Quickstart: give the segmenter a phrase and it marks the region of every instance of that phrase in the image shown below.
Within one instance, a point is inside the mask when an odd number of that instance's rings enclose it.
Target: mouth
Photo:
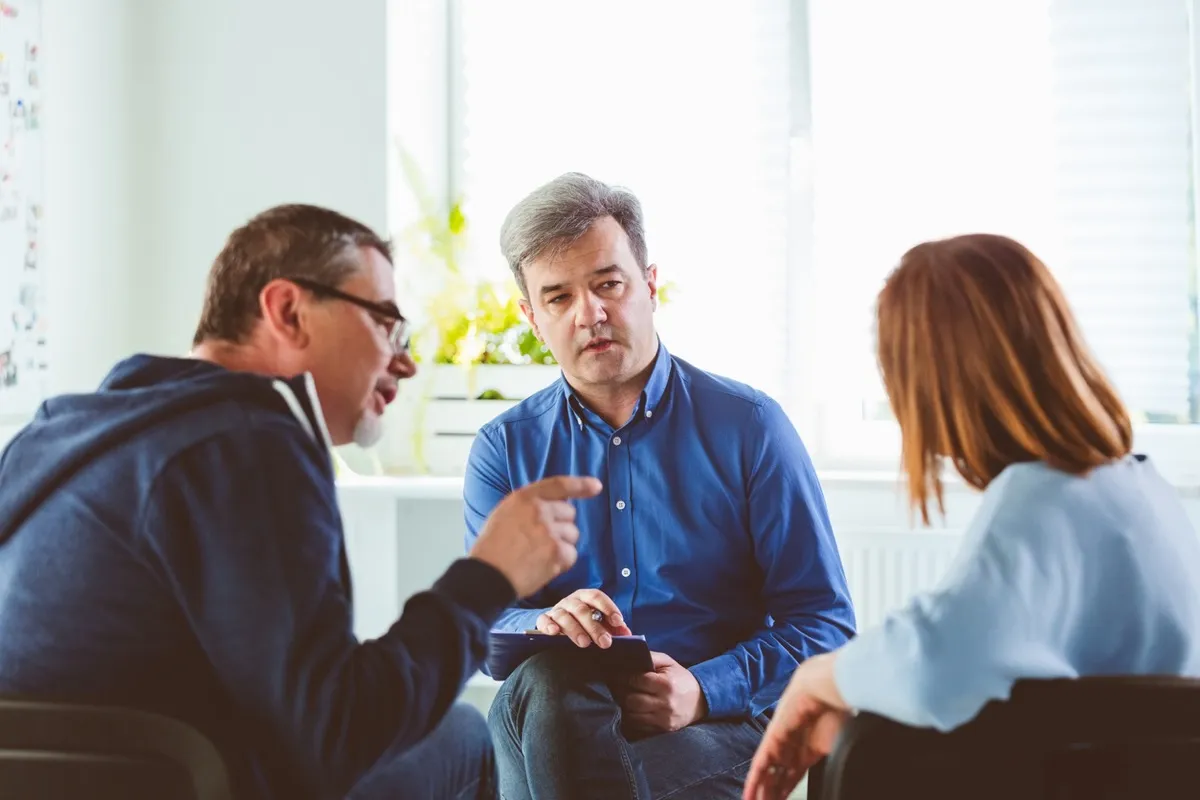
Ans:
[[[615,345],[614,341],[610,339],[597,337],[589,341],[583,348],[581,352],[588,353],[600,353],[608,351]]]
[[[398,394],[398,387],[387,385],[380,385],[375,388],[373,395],[377,402],[378,409],[380,414],[385,409],[387,405],[394,401]]]

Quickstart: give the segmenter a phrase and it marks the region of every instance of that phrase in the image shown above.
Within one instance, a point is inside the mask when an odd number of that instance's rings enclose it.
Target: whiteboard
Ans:
[[[48,394],[46,291],[45,270],[40,258],[43,209],[43,154],[41,128],[43,109],[41,90],[41,0],[0,0],[0,416],[28,416]]]

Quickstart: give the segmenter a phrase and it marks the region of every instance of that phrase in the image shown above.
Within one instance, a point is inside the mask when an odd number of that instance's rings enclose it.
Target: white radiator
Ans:
[[[884,530],[875,532],[853,531],[839,533],[839,547],[855,607],[857,626],[860,632],[881,622],[888,612],[901,606],[913,595],[934,587],[948,569],[961,539],[961,533],[937,530],[917,531]]]

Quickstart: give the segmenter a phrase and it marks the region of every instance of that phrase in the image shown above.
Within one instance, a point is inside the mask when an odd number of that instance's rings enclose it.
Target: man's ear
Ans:
[[[653,306],[656,311],[658,307],[657,267],[656,264],[650,264],[645,271],[645,278],[648,285]]]
[[[534,316],[532,307],[527,298],[523,297],[519,301],[519,305],[522,312],[530,324],[534,334],[538,341],[544,343],[544,339],[540,332]]]
[[[305,296],[303,290],[295,284],[289,281],[279,279],[269,282],[260,292],[259,303],[263,324],[271,337],[282,343],[286,343],[296,348],[306,347],[310,339],[309,322],[310,305],[304,302]]]

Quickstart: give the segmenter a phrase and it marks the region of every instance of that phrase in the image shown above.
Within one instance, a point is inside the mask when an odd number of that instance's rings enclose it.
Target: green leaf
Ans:
[[[460,203],[455,203],[451,206],[448,219],[448,230],[452,235],[457,236],[464,234],[466,230],[466,218],[464,214]]]

